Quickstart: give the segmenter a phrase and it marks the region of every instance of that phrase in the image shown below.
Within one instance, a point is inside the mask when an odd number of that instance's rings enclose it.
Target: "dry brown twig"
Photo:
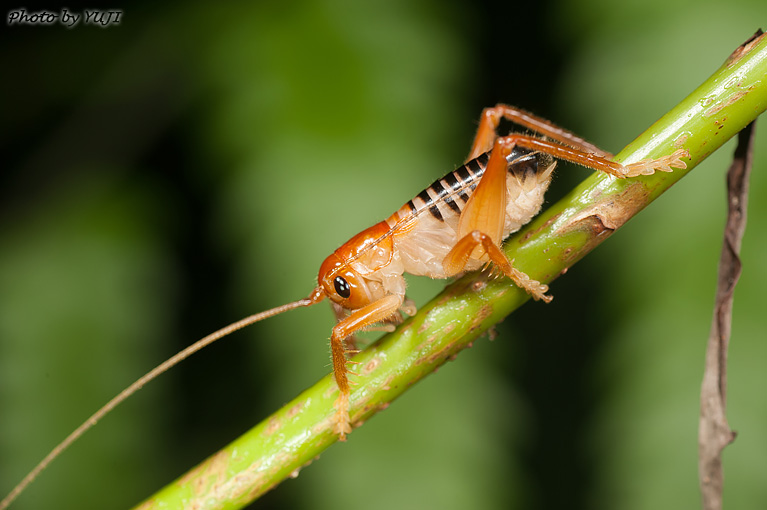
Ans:
[[[723,475],[721,455],[723,449],[735,439],[736,434],[730,428],[725,415],[727,378],[726,365],[731,328],[733,292],[741,272],[741,264],[739,256],[742,237],[745,230],[749,175],[752,163],[754,132],[754,121],[738,135],[738,144],[727,177],[728,201],[728,216],[724,234],[724,241],[719,266],[717,290],[712,325],[707,347],[704,377],[701,390],[701,408],[699,426],[699,474],[704,510],[718,510],[722,508]]]

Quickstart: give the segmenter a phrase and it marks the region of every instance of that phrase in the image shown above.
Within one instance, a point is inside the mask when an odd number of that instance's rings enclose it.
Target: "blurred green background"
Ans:
[[[5,494],[46,453],[96,409],[148,369],[197,339],[237,318],[308,295],[322,259],[353,234],[383,218],[466,157],[481,108],[501,101],[516,104],[553,120],[615,153],[708,77],[738,44],[767,22],[765,1],[475,2],[327,0],[218,5],[199,2],[113,4],[123,12],[119,27],[3,26],[0,200],[0,493]],[[725,214],[724,174],[732,151],[730,143],[552,286],[553,304],[530,303],[503,323],[494,342],[483,339],[300,473],[254,504],[255,508],[410,508],[643,509],[699,507],[697,464],[698,398]],[[14,508],[125,508],[137,503],[233,439],[330,370],[327,339],[334,319],[324,305],[271,319],[213,345],[153,383],[92,430],[34,483]],[[767,507],[767,383],[763,288],[767,282],[767,178],[766,129],[759,129],[747,230],[743,245],[744,272],[736,294],[729,372],[728,416],[739,437],[725,452],[725,504],[732,509]],[[549,200],[555,200],[589,172],[562,164]],[[421,305],[445,283],[411,278],[412,297]]]

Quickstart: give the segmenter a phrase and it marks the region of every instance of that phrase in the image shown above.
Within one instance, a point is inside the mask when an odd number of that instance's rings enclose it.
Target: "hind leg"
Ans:
[[[485,254],[498,270],[511,279],[515,285],[523,289],[535,299],[550,302],[553,298],[546,294],[548,286],[530,278],[527,274],[516,269],[500,247],[496,245],[488,235],[476,230],[462,238],[449,253],[443,262],[443,266],[450,275],[456,274],[463,270],[471,255],[479,248],[481,253]]]
[[[594,154],[610,159],[612,155],[581,138],[570,131],[558,126],[547,120],[510,105],[498,104],[496,106],[484,109],[481,115],[479,125],[468,160],[473,159],[492,149],[495,139],[498,138],[497,129],[502,118],[528,129],[548,139],[556,141],[564,145],[586,152]]]
[[[443,261],[443,269],[449,277],[464,270],[470,260],[491,261],[499,271],[507,276],[518,286],[524,289],[536,299],[541,299],[547,302],[552,298],[545,294],[549,288],[513,267],[512,263],[500,248],[503,238],[507,202],[509,198],[507,190],[507,170],[509,166],[507,158],[515,148],[516,137],[505,137],[495,140],[487,165],[480,181],[461,213],[458,228],[458,240]]]
[[[657,170],[670,172],[672,168],[687,168],[681,158],[689,156],[687,151],[679,150],[670,155],[661,158],[624,165],[597,154],[548,140],[542,140],[531,136],[514,134],[495,139],[485,171],[460,216],[457,241],[443,261],[443,267],[447,275],[453,275],[463,270],[470,259],[493,262],[495,266],[534,297],[549,302],[551,298],[545,295],[547,287],[513,268],[512,264],[500,248],[506,216],[506,206],[509,199],[506,184],[508,157],[516,146],[548,154],[556,158],[583,165],[619,178],[631,177],[642,174],[650,174]],[[474,150],[483,143],[481,130],[474,142]]]
[[[672,154],[661,158],[623,165],[612,160],[613,156],[571,132],[554,124],[547,120],[509,105],[499,104],[494,107],[483,109],[478,130],[468,159],[471,160],[492,149],[498,137],[497,130],[502,118],[527,128],[547,138],[545,140],[531,136],[513,134],[506,138],[513,138],[510,142],[526,148],[547,153],[555,157],[585,166],[621,178],[652,174],[656,171],[670,172],[674,168],[687,168],[681,158],[690,156],[686,150],[677,150]]]

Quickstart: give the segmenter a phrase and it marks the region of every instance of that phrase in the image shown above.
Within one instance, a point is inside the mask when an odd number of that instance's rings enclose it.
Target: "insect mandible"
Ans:
[[[623,165],[613,160],[612,156],[569,131],[515,107],[500,104],[482,111],[478,130],[465,164],[436,181],[386,219],[360,232],[327,257],[320,266],[317,285],[308,297],[248,317],[219,330],[189,346],[136,381],[95,413],[47,455],[0,503],[0,510],[6,508],[50,462],[111,410],[161,373],[207,345],[243,327],[292,309],[312,305],[328,298],[332,302],[338,318],[330,339],[334,377],[339,391],[335,406],[334,430],[342,442],[353,429],[349,414],[350,391],[347,353],[355,348],[348,340],[357,332],[385,322],[401,320],[400,310],[412,316],[415,307],[405,299],[406,287],[403,273],[443,279],[488,265],[538,300],[551,302],[548,287],[515,268],[501,248],[504,239],[530,221],[540,211],[557,159],[576,163],[621,179],[687,168],[682,158],[689,157],[688,151],[680,149],[664,157]],[[528,129],[536,135],[519,134],[497,135],[502,118]]]

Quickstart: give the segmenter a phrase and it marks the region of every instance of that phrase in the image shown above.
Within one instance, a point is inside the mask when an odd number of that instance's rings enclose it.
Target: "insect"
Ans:
[[[296,308],[313,305],[329,297],[339,318],[330,337],[333,371],[339,392],[335,405],[335,432],[342,441],[352,430],[349,414],[350,386],[347,365],[347,353],[355,348],[350,340],[356,332],[400,319],[400,311],[412,316],[415,307],[405,299],[406,287],[404,273],[443,279],[488,265],[539,301],[551,302],[548,287],[515,268],[500,247],[504,239],[530,221],[540,211],[557,159],[582,165],[618,178],[627,178],[687,167],[682,158],[690,156],[685,149],[663,157],[624,165],[612,160],[612,156],[567,130],[515,107],[500,104],[483,111],[477,133],[465,164],[436,181],[389,217],[354,236],[326,258],[320,267],[317,286],[308,297],[250,316],[211,334],[188,347],[143,376],[100,409],[45,457],[0,504],[0,510],[6,508],[52,460],[112,409],[161,373],[212,342],[250,324]],[[519,134],[497,135],[502,118],[528,129],[535,135]]]

